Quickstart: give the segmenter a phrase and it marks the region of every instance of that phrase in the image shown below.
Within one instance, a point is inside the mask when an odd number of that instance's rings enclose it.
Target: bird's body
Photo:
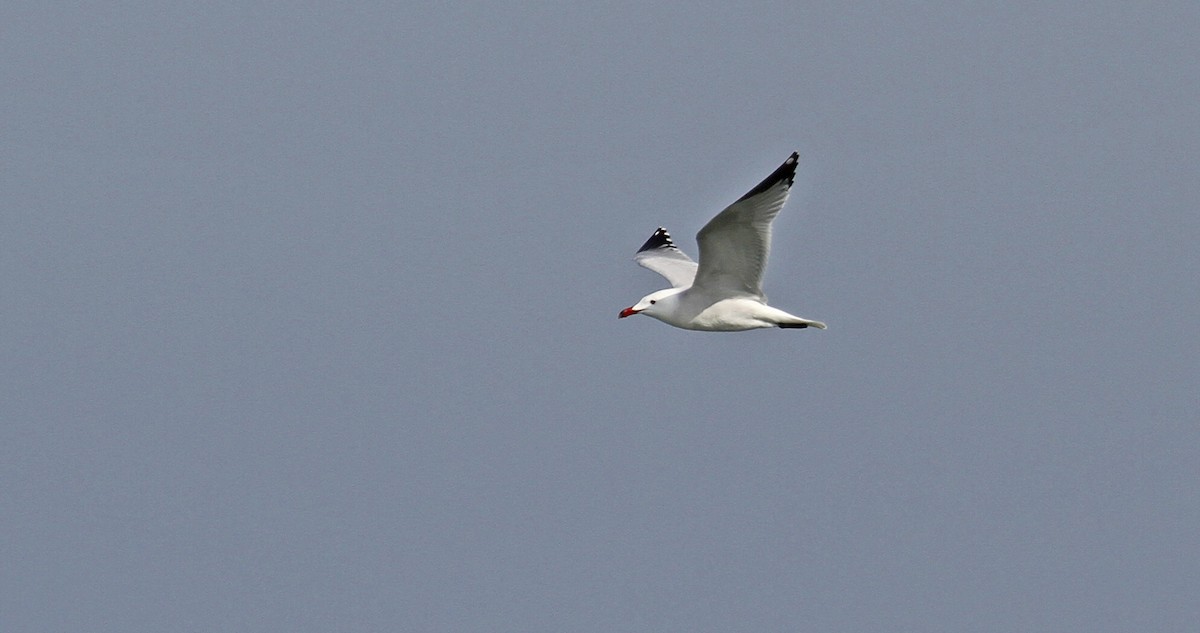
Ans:
[[[699,263],[693,261],[675,246],[666,230],[660,227],[634,256],[636,262],[666,278],[673,286],[648,295],[636,304],[620,312],[621,318],[641,313],[682,329],[710,331],[736,331],[774,327],[787,328],[826,327],[824,323],[801,318],[767,305],[761,285],[771,238],[771,223],[786,202],[798,163],[798,153],[793,153],[779,168],[749,192],[712,219],[696,236],[701,251]]]

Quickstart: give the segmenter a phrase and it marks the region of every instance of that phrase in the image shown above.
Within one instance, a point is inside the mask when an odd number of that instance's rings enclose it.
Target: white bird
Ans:
[[[696,236],[700,251],[699,263],[692,260],[674,245],[668,232],[659,227],[634,256],[638,264],[665,277],[672,287],[649,294],[634,305],[621,311],[618,318],[643,314],[683,329],[711,331],[737,331],[761,328],[826,328],[825,323],[798,317],[768,305],[761,286],[771,239],[771,223],[787,201],[798,163],[798,153],[794,152],[781,166],[755,187],[708,222]]]

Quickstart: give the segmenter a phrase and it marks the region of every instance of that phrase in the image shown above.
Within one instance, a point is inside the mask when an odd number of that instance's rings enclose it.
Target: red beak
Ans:
[[[630,307],[622,310],[619,314],[619,318],[623,318],[631,316],[639,312]]]

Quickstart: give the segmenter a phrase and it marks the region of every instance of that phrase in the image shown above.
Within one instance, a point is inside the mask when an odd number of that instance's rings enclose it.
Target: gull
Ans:
[[[826,328],[825,323],[798,317],[768,305],[762,289],[762,280],[771,240],[771,223],[787,201],[798,163],[798,153],[794,153],[768,177],[708,222],[696,236],[700,254],[698,264],[676,247],[666,229],[659,227],[633,257],[638,264],[663,276],[673,287],[653,292],[619,313],[619,319],[641,313],[678,328],[706,331],[738,331],[762,328]]]

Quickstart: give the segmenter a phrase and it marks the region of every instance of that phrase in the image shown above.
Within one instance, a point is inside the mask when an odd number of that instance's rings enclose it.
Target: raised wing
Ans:
[[[697,235],[700,254],[698,269],[693,286],[719,296],[749,295],[765,299],[761,285],[771,241],[771,223],[778,214],[787,200],[798,163],[798,153],[794,152],[781,166],[755,187],[712,219]]]
[[[697,264],[675,246],[665,228],[659,227],[643,245],[635,255],[635,262],[642,266],[663,276],[674,287],[686,287],[691,285],[696,274]]]

